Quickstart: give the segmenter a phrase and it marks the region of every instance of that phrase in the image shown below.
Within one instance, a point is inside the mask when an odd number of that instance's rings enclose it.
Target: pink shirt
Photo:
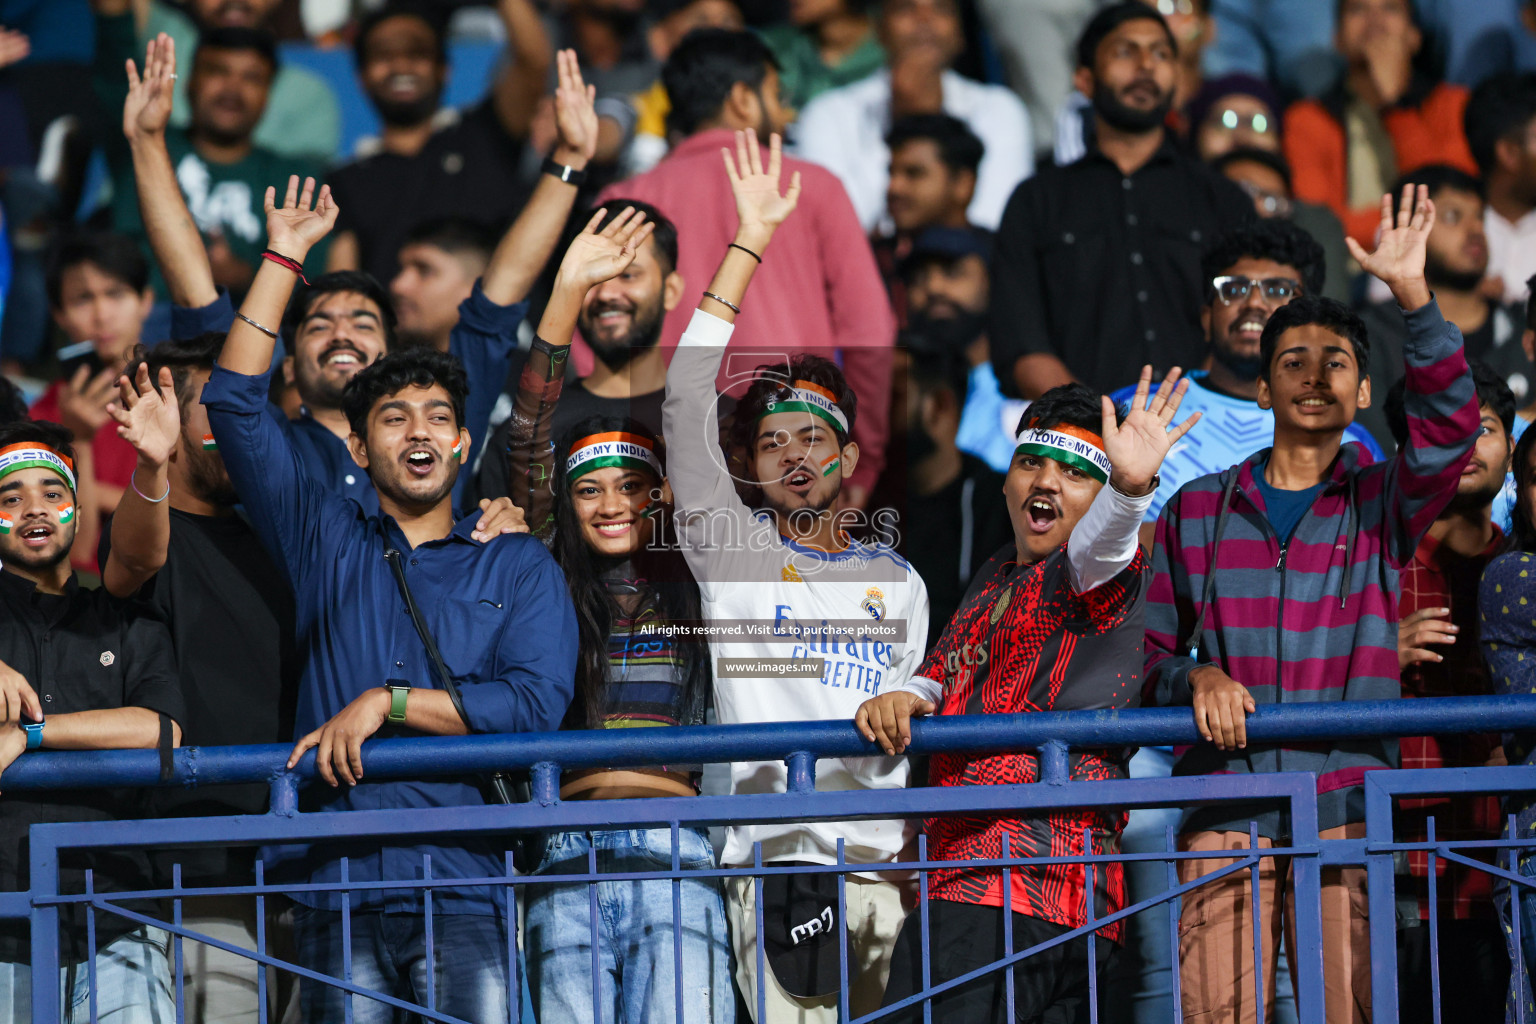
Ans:
[[[889,422],[891,358],[897,324],[871,248],[841,182],[823,167],[785,156],[783,181],[799,170],[803,188],[796,211],[779,228],[746,296],[716,386],[740,396],[752,371],[778,353],[814,352],[839,362],[859,401],[852,435],[861,452],[851,483],[870,489],[883,466]],[[713,128],[683,140],[654,170],[608,187],[600,199],[633,198],[653,204],[675,224],[679,238],[679,272],[685,281],[682,298],[665,320],[660,345],[670,356],[735,234],[738,218],[720,150],[735,147],[731,131]],[[579,375],[590,374],[594,356],[578,336],[573,353]]]

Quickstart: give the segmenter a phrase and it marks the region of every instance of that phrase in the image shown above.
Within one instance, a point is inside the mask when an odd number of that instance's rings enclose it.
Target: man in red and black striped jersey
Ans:
[[[1110,400],[1077,383],[1051,389],[1027,410],[1003,490],[1015,537],[981,569],[934,649],[908,685],[864,703],[855,720],[862,732],[893,755],[907,749],[913,715],[1006,713],[1131,707],[1139,703],[1142,667],[1143,610],[1149,565],[1137,542],[1137,527],[1157,487],[1157,472],[1168,450],[1199,418],[1171,426],[1187,386],[1174,368],[1147,404],[1152,372],[1145,367],[1127,418],[1120,422]],[[1084,829],[1090,830],[1093,855],[1115,852],[1125,816],[1092,810],[1057,812],[1016,819],[953,817],[927,821],[931,859],[957,863],[931,872],[928,909],[931,986],[991,964],[1004,956],[1005,884],[1000,868],[967,868],[965,861],[1001,858],[1005,836],[1011,857],[1058,857],[1082,854]],[[1024,960],[1014,968],[1014,1006],[1007,1007],[1003,971],[995,971],[933,999],[935,1022],[1069,1020],[1086,1013],[1089,969],[1086,935]],[[1085,866],[1058,864],[1011,869],[1012,949],[1023,950],[1087,924]],[[1039,777],[1036,757],[1025,753],[988,756],[934,755],[929,783],[941,786],[1031,783]],[[884,1006],[923,992],[919,911],[912,913],[898,936]],[[1120,865],[1097,866],[1092,887],[1095,919],[1116,911],[1124,901]],[[1105,753],[1074,753],[1070,776],[1078,781],[1124,777],[1124,764]],[[1097,971],[1122,938],[1118,925],[1099,931]],[[921,1020],[919,1003],[907,1015]]]

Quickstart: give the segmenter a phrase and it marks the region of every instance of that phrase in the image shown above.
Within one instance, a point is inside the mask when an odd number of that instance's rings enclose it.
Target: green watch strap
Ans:
[[[410,686],[387,685],[391,695],[389,711],[386,719],[391,722],[402,723],[406,720],[406,708],[407,700],[410,690]]]

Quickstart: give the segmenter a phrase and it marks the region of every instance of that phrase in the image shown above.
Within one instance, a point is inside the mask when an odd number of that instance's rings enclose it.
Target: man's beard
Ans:
[[[1498,476],[1477,491],[1463,493],[1459,491],[1453,495],[1446,508],[1447,512],[1463,513],[1480,509],[1489,506],[1503,488],[1505,480],[1504,476]]]
[[[922,313],[915,313],[909,316],[907,328],[908,333],[924,340],[931,349],[956,357],[963,356],[966,348],[982,336],[987,327],[988,318],[986,313],[959,311],[953,316],[935,318]]]
[[[186,462],[188,488],[199,500],[220,508],[232,507],[238,503],[238,497],[223,465],[221,455],[195,450],[191,446],[195,441],[184,436],[182,455]]]
[[[1110,87],[1102,83],[1096,86],[1092,102],[1095,113],[1111,126],[1119,131],[1136,134],[1147,133],[1163,125],[1172,107],[1173,98],[1171,90],[1153,109],[1145,110],[1131,107],[1121,102]]]
[[[414,127],[429,121],[440,106],[441,88],[427,93],[417,99],[409,101],[394,101],[378,96],[369,96],[383,123],[393,127]]]
[[[1263,362],[1261,352],[1250,356],[1241,355],[1233,351],[1212,335],[1208,339],[1214,360],[1219,363],[1235,378],[1246,383],[1257,381],[1263,368]]]
[[[1472,272],[1452,269],[1434,254],[1426,252],[1425,278],[1432,287],[1437,286],[1447,291],[1462,292],[1470,292],[1475,290],[1484,278],[1485,271]]]
[[[621,370],[639,355],[653,348],[658,344],[664,317],[659,298],[653,305],[635,308],[631,314],[632,320],[630,330],[623,336],[613,341],[599,341],[595,324],[597,315],[612,307],[608,305],[594,306],[580,316],[582,332],[594,354],[612,373]]]
[[[817,531],[815,519],[834,506],[841,491],[841,483],[818,502],[811,502],[791,508],[775,500],[765,489],[761,489],[762,505],[770,510],[780,522],[782,528],[787,530],[791,538],[809,536]]]
[[[50,554],[34,554],[19,546],[16,551],[0,555],[0,563],[32,572],[45,572],[70,559],[75,535],[71,532],[68,543],[60,546],[58,550]]]

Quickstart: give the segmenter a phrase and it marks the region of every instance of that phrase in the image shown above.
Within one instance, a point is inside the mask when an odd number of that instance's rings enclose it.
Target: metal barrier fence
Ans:
[[[1090,884],[1087,926],[1031,948],[1014,950],[1009,929],[1004,957],[988,967],[940,985],[930,984],[931,953],[924,932],[921,991],[903,1004],[855,1018],[850,1010],[847,959],[842,955],[841,1019],[853,1024],[884,1019],[904,1006],[926,1001],[988,972],[1005,971],[1011,1017],[1013,966],[1045,949],[1087,935],[1092,958],[1095,930],[1163,904],[1169,905],[1171,947],[1177,952],[1180,900],[1198,887],[1235,873],[1250,872],[1256,886],[1262,859],[1291,857],[1296,908],[1296,946],[1291,965],[1299,1021],[1324,1021],[1320,873],[1325,865],[1365,865],[1369,880],[1375,1021],[1398,1021],[1393,854],[1411,849],[1487,872],[1521,891],[1536,879],[1470,858],[1471,851],[1536,847],[1509,831],[1499,840],[1396,842],[1392,801],[1410,794],[1536,793],[1536,767],[1380,771],[1366,774],[1367,835],[1361,840],[1322,841],[1318,837],[1315,780],[1303,773],[1075,782],[1068,779],[1069,750],[1193,744],[1199,740],[1188,709],[974,716],[914,721],[912,754],[1036,751],[1041,772],[1036,784],[867,791],[815,791],[817,758],[878,754],[847,722],[379,740],[363,746],[368,779],[409,778],[529,769],[532,777],[532,801],[513,805],[301,814],[297,789],[316,778],[312,751],[293,772],[283,770],[289,746],[178,749],[167,777],[154,750],[27,754],[4,773],[5,793],[86,787],[199,787],[258,782],[271,786],[268,814],[33,826],[30,835],[30,891],[0,894],[0,918],[31,920],[33,1024],[60,1022],[60,910],[69,904],[86,906],[92,952],[97,914],[162,928],[173,937],[177,1021],[183,1020],[184,942],[200,942],[347,992],[347,1021],[355,999],[374,999],[430,1021],[455,1021],[437,1009],[431,986],[420,1005],[334,976],[274,956],[263,936],[254,949],[238,948],[182,926],[181,907],[196,896],[240,896],[258,901],[295,891],[341,891],[344,922],[349,921],[346,894],[373,889],[413,889],[429,894],[467,885],[493,886],[503,894],[508,921],[516,921],[514,892],[528,885],[670,879],[677,907],[680,829],[728,824],[1002,815],[1016,816],[1073,808],[1121,809],[1268,802],[1289,812],[1290,844],[1253,852],[1193,882],[1178,884],[1176,862],[1208,855],[1176,853],[1171,828],[1162,852],[1042,858],[1008,856],[971,864],[1004,868],[1053,863],[1100,865],[1141,860],[1166,864],[1168,890],[1095,920]],[[257,875],[248,885],[149,890],[127,893],[60,892],[60,858],[80,851],[162,847],[235,846],[345,839],[451,841],[453,837],[641,828],[670,829],[672,869],[598,874],[594,856],[586,873],[531,876],[515,874],[509,852],[504,874],[488,878],[433,879],[429,861],[420,879],[274,886]],[[1484,732],[1536,731],[1536,697],[1478,697],[1351,704],[1262,706],[1248,721],[1249,744]],[[788,793],[560,802],[560,771],[618,765],[781,760],[789,766]],[[765,865],[686,872],[689,880],[823,871],[839,875],[840,912],[844,878],[869,866],[845,863],[813,868]],[[513,1021],[522,1020],[520,952],[510,927],[507,952]],[[917,871],[925,898],[928,870],[949,865],[929,860],[921,844],[918,859],[880,867]],[[168,902],[169,920],[141,914],[118,904],[143,897]],[[680,998],[684,961],[674,925],[674,981]],[[431,954],[431,895],[426,896],[428,958]],[[1090,1017],[1097,1022],[1099,992],[1090,988]],[[264,986],[257,1005],[261,1021],[269,1019]],[[1178,969],[1174,969],[1174,1019],[1178,1019]],[[759,926],[757,977],[765,970]],[[1516,956],[1511,969],[1523,980],[1526,965]],[[1519,949],[1521,921],[1516,913],[1514,941]],[[97,1019],[93,987],[89,1018]]]

